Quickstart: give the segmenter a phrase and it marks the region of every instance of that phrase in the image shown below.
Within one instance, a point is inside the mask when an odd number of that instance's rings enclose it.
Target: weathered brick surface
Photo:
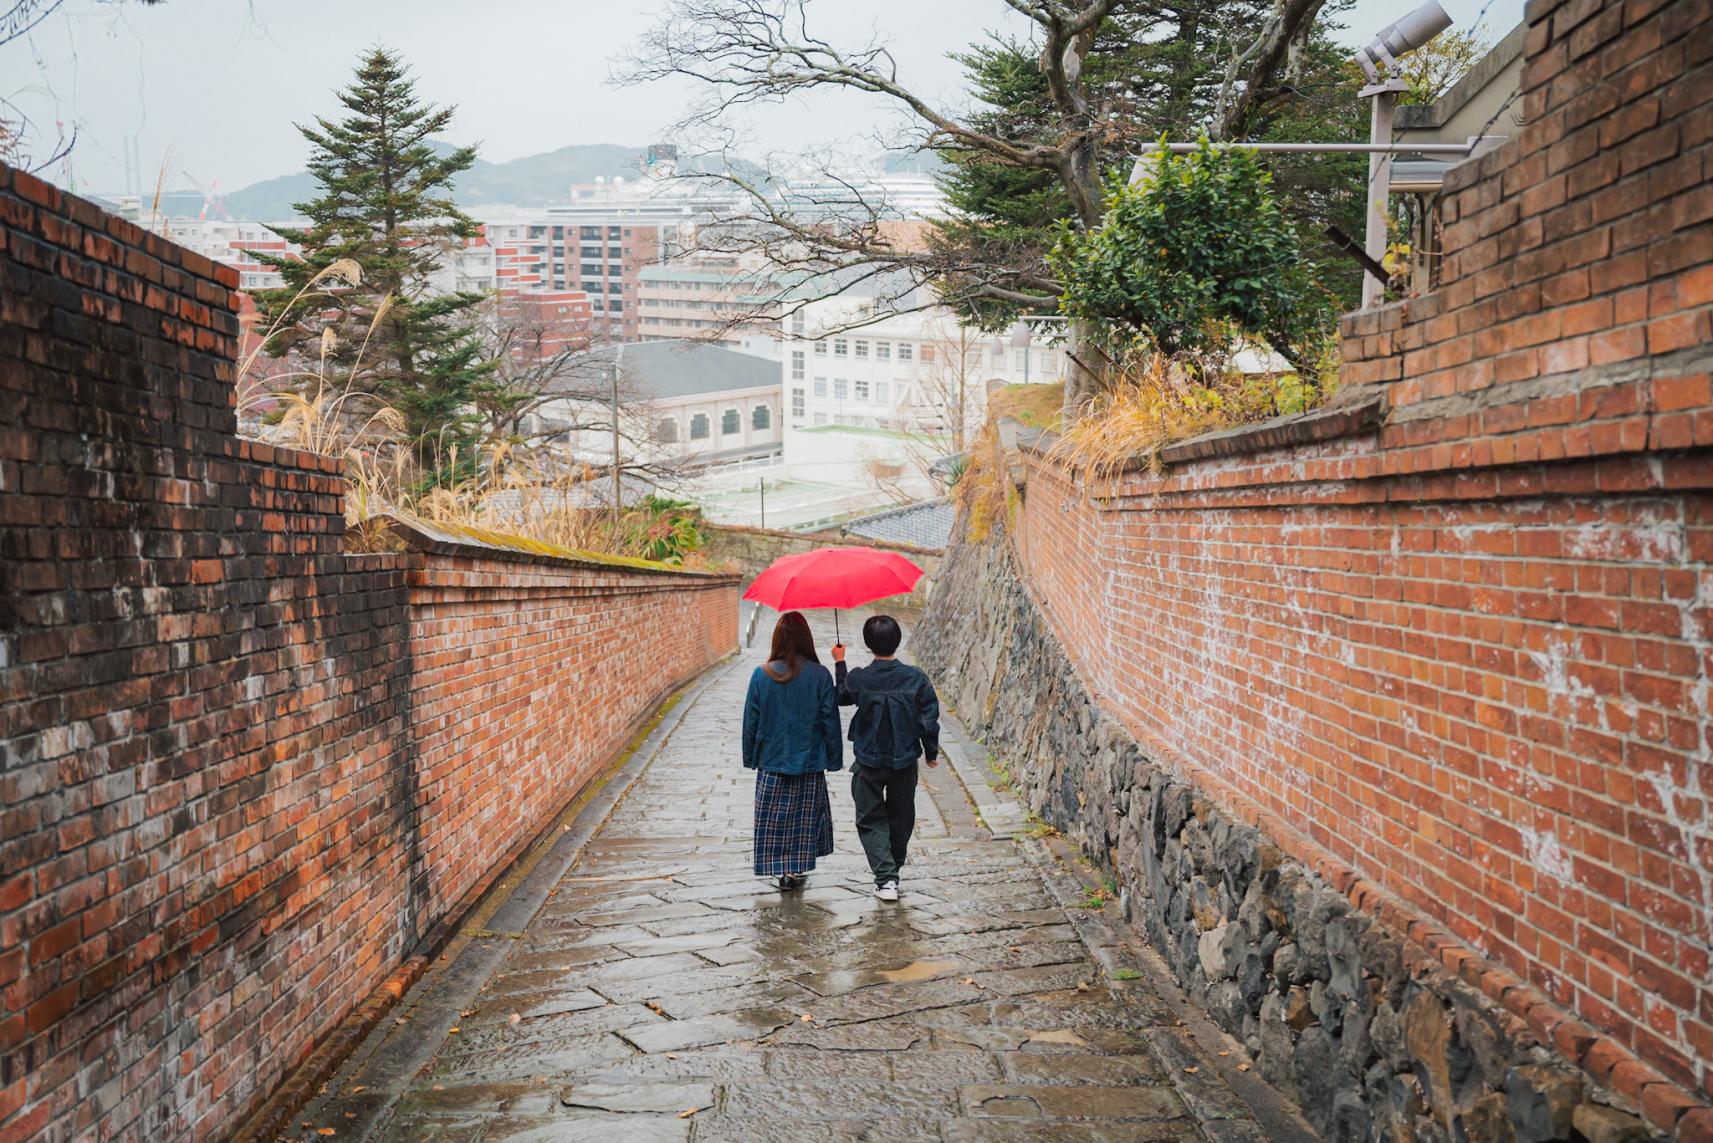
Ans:
[[[1033,453],[1014,533],[1023,574],[1084,683],[1152,755],[1281,837],[1304,838],[1304,863],[1432,948],[1436,957],[1665,1128],[1683,1111],[1682,1092],[1713,1096],[1713,715],[1713,381],[1713,6],[1700,0],[1533,2],[1521,104],[1528,122],[1511,142],[1454,170],[1447,182],[1447,266],[1438,292],[1344,320],[1346,399],[1383,392],[1389,412],[1377,431],[1128,473],[1096,486]]]
[[[236,439],[234,407],[235,275],[26,175],[0,168],[0,1138],[219,1138],[400,961],[451,905],[571,796],[662,692],[733,646],[735,580],[468,555],[345,556],[341,466],[334,460]]]

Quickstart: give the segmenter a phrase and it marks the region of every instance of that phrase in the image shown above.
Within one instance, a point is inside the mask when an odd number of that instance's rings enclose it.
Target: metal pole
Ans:
[[[1213,143],[1209,145],[1215,150],[1237,148],[1266,153],[1395,153],[1461,155],[1469,154],[1473,148],[1472,144],[1465,144],[1390,142],[1389,131],[1387,141],[1366,143]],[[1199,150],[1200,143],[1167,143],[1164,148],[1170,153],[1189,153]]]
[[[1364,250],[1375,262],[1383,262],[1388,246],[1388,211],[1393,151],[1392,137],[1394,114],[1398,95],[1404,86],[1401,81],[1392,80],[1363,88],[1361,94],[1372,98],[1369,176],[1366,191],[1367,212]],[[1378,305],[1384,302],[1384,283],[1370,275],[1363,275],[1362,308]]]
[[[758,478],[758,487],[760,502],[760,527],[765,530],[765,477]]]
[[[612,440],[612,472],[613,494],[612,522],[614,551],[618,550],[622,500],[622,485],[621,476],[618,385],[620,348],[615,353],[610,375],[611,390]]]

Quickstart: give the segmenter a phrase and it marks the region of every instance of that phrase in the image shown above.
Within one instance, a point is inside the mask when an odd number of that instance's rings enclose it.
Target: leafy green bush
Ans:
[[[629,515],[640,533],[636,547],[644,558],[676,565],[682,564],[686,556],[701,549],[705,544],[700,509],[689,503],[651,494],[644,498]]]
[[[1140,183],[1113,188],[1101,227],[1085,233],[1066,226],[1049,260],[1064,286],[1060,307],[1071,317],[1093,321],[1118,334],[1144,338],[1158,351],[1196,372],[1207,372],[1210,358],[1224,359],[1241,340],[1262,340],[1298,368],[1305,368],[1325,343],[1326,331],[1336,319],[1334,303],[1305,255],[1295,227],[1276,202],[1269,175],[1249,150],[1213,148],[1204,137],[1199,150],[1178,156],[1162,149],[1151,156],[1152,170]]]

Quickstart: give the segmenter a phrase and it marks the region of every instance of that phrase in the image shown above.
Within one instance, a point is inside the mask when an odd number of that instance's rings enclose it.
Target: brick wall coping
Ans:
[[[646,574],[687,578],[719,583],[738,582],[736,574],[685,569],[657,561],[570,548],[516,535],[467,526],[428,522],[403,512],[389,512],[376,517],[412,550],[446,556],[506,559],[554,565],[609,570],[619,569]]]
[[[1149,469],[1156,456],[1161,463],[1172,464],[1196,460],[1236,456],[1333,440],[1378,429],[1386,417],[1387,406],[1384,393],[1374,390],[1323,408],[1220,429],[1136,454],[1114,470],[1117,474]],[[1047,430],[1018,435],[1016,447],[1022,452],[1046,459],[1063,434]]]

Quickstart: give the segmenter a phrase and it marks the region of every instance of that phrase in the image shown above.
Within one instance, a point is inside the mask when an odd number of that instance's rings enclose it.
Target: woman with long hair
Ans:
[[[807,619],[796,610],[780,616],[773,633],[769,661],[753,672],[744,706],[742,740],[743,766],[757,771],[754,811],[754,871],[757,876],[777,876],[780,890],[801,890],[818,858],[833,853],[833,828],[824,773],[843,768],[843,749],[832,674],[818,660]]]

